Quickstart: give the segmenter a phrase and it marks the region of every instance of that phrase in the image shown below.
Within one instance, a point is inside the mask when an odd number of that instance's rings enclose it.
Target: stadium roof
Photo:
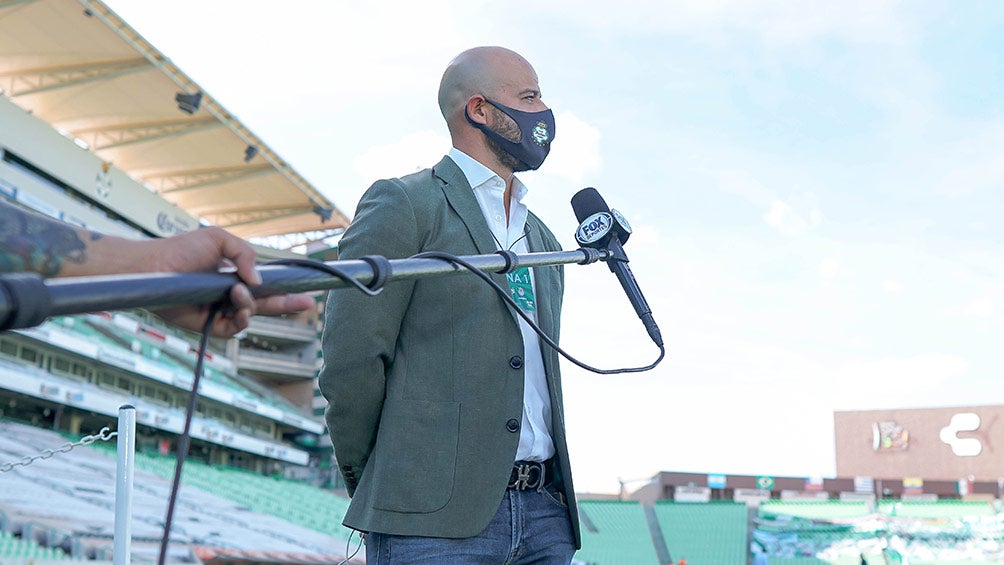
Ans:
[[[211,96],[99,0],[0,0],[0,87],[2,94],[171,202],[195,216],[247,238],[344,229],[350,220]],[[186,103],[191,113],[180,109]]]

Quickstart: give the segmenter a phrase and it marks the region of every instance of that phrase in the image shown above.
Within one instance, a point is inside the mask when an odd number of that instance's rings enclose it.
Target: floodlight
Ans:
[[[250,144],[245,150],[244,159],[245,163],[249,163],[258,153],[258,148]]]
[[[200,106],[202,97],[201,91],[191,94],[181,92],[177,93],[175,99],[180,110],[188,114],[192,114],[198,110]]]
[[[333,213],[333,208],[327,207],[315,206],[312,211],[321,218],[322,223],[330,220]]]

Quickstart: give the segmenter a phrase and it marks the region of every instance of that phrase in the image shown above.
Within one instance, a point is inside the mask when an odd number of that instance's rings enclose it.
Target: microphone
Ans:
[[[616,276],[653,342],[662,349],[663,345],[662,336],[649,307],[628,264],[628,260],[622,245],[631,234],[631,226],[617,210],[611,210],[595,188],[590,187],[579,191],[571,198],[571,205],[580,224],[575,235],[576,239],[581,245],[598,249],[607,249],[610,253],[607,263],[608,267]]]

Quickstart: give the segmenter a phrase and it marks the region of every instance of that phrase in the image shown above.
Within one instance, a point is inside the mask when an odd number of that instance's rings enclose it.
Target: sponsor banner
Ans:
[[[829,499],[829,494],[826,492],[811,492],[791,490],[782,490],[780,496],[781,500],[788,501],[825,501]]]
[[[59,220],[61,215],[61,211],[47,202],[30,193],[19,191],[16,196],[18,201],[28,207],[38,212]]]
[[[708,474],[707,479],[708,487],[715,489],[725,489],[727,485],[726,475],[722,474]]]
[[[679,486],[674,489],[674,501],[679,502],[698,502],[700,503],[709,502],[711,498],[711,489],[708,487]]]
[[[16,186],[9,182],[3,179],[0,179],[0,195],[5,196],[10,199],[16,199],[17,191]]]
[[[839,492],[839,500],[844,501],[863,501],[874,502],[876,498],[874,493],[856,492]]]
[[[856,476],[858,477],[854,477],[854,486],[855,492],[864,493],[874,493],[875,487],[873,477]]]
[[[960,496],[965,496],[973,493],[973,480],[969,478],[957,480],[957,491]]]
[[[137,409],[137,422],[173,433],[183,432],[184,412],[176,409],[168,409],[152,405],[144,400],[102,389],[92,385],[60,378],[33,367],[23,367],[0,360],[0,388],[22,393],[34,397],[61,401],[68,405],[116,418],[120,405],[131,404]],[[305,451],[244,434],[230,429],[213,420],[197,417],[193,420],[192,437],[232,447],[236,449],[301,465],[308,464],[309,454]]]
[[[935,494],[931,493],[904,493],[901,497],[901,501],[906,502],[937,502],[939,497]]]
[[[872,450],[878,452],[889,452],[904,451],[909,448],[910,432],[895,420],[885,420],[872,423]]]
[[[806,481],[804,489],[806,491],[815,492],[824,490],[824,479],[821,477],[808,477]]]
[[[936,408],[834,412],[834,423],[836,462],[836,476],[847,477],[864,476],[896,478],[919,476],[929,481],[955,482],[972,474],[977,482],[992,481],[1001,475],[1001,454],[998,446],[1004,445],[1004,405],[990,406],[963,406]]]
[[[733,496],[733,500],[736,502],[742,502],[750,506],[754,506],[758,505],[762,502],[770,500],[771,495],[770,491],[759,489],[741,489],[735,489]]]

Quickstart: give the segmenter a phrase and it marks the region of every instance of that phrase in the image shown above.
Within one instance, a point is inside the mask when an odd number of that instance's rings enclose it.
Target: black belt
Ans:
[[[554,472],[553,458],[543,462],[525,461],[519,461],[515,462],[511,471],[507,488],[520,491],[534,489],[539,489],[550,485],[554,479]]]

